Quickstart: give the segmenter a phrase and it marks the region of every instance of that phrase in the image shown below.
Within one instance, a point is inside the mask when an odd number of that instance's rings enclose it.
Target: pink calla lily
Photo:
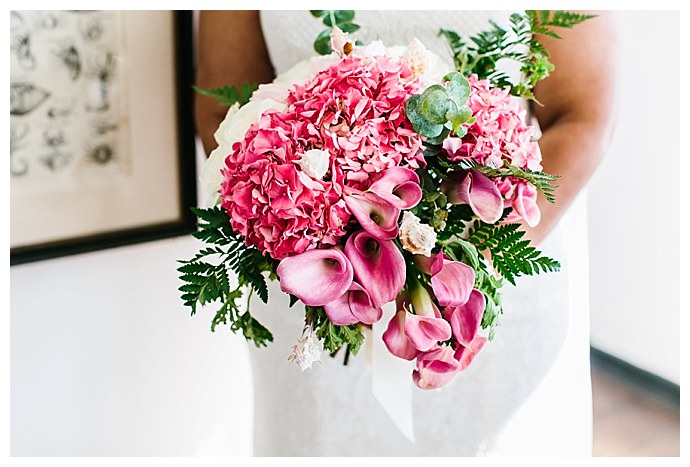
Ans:
[[[382,308],[373,306],[368,292],[357,283],[353,281],[350,286],[348,291],[334,301],[324,305],[324,310],[329,319],[333,324],[340,325],[349,325],[357,323],[372,324],[378,321],[382,315]]]
[[[409,209],[417,205],[422,197],[422,191],[419,182],[419,178],[413,170],[402,167],[394,167],[385,171],[383,176],[372,184],[367,191],[374,193],[393,206],[399,209]]]
[[[503,198],[497,186],[493,183],[491,179],[476,170],[460,171],[452,178],[442,183],[441,187],[448,197],[448,201],[454,204],[469,204],[475,214],[483,221],[487,223],[494,223],[498,221],[503,213],[504,205]]]
[[[436,389],[447,385],[456,377],[459,370],[459,366],[458,362],[455,358],[453,350],[450,346],[445,345],[437,347],[418,356],[416,364],[416,369],[413,373],[413,379],[416,385],[422,389]]]
[[[411,316],[404,308],[400,308],[391,319],[385,332],[383,333],[382,338],[387,348],[393,355],[406,360],[412,360],[418,355],[419,351],[411,342],[404,331],[406,317]]]
[[[405,262],[401,252],[391,240],[380,240],[365,230],[361,230],[351,235],[345,246],[345,254],[352,265],[355,279],[368,293],[373,307],[377,307],[394,300],[404,285],[406,274]]]
[[[453,307],[447,307],[444,311],[444,316],[449,322],[456,340],[463,346],[469,347],[477,335],[485,308],[486,302],[484,295],[479,290],[472,290],[469,298],[464,305]]]
[[[405,317],[404,330],[406,335],[414,347],[421,351],[427,351],[433,348],[440,341],[448,340],[451,336],[452,331],[448,322],[441,318],[423,316],[410,314]]]
[[[515,212],[510,214],[509,218],[515,214],[516,217],[524,219],[527,224],[531,227],[535,226],[540,223],[541,215],[540,210],[537,204],[537,190],[535,186],[526,182],[524,183],[519,183],[516,188],[514,198],[512,202],[512,206]]]
[[[411,343],[420,351],[427,351],[434,347],[440,341],[448,340],[451,336],[452,332],[450,324],[445,320],[442,317],[424,286],[413,280],[411,285],[410,296],[411,301],[415,314],[409,314],[405,317],[404,330]]]
[[[300,299],[305,305],[314,306],[321,306],[332,302],[340,297],[349,289],[353,279],[353,266],[342,251],[337,248],[308,250],[300,254],[284,258],[279,264],[276,271],[280,279],[280,286],[282,291],[293,295]]]
[[[457,261],[452,261],[445,257],[442,251],[429,257],[418,255],[415,256],[415,262],[421,271],[431,276],[431,285],[435,296],[440,306],[459,306],[466,303],[474,286],[475,276],[474,270],[468,265]]]
[[[398,232],[398,219],[400,214],[400,210],[376,194],[368,192],[360,194],[353,194],[345,196],[344,200],[347,206],[363,229],[378,239],[391,239],[396,237]]]
[[[456,350],[454,356],[458,363],[458,370],[461,371],[468,367],[487,341],[487,338],[482,336],[475,336],[470,345],[466,346],[460,345]]]

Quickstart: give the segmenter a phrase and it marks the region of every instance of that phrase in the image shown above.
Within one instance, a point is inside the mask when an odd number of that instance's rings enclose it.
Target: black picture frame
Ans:
[[[169,71],[174,74],[176,99],[176,124],[178,152],[174,162],[178,167],[178,188],[179,218],[155,224],[150,224],[95,234],[62,239],[53,241],[10,248],[10,265],[15,265],[116,247],[189,234],[196,228],[196,218],[190,208],[197,204],[196,177],[196,154],[195,127],[193,113],[193,78],[194,74],[193,51],[193,12],[189,10],[171,11],[174,28],[174,69]]]

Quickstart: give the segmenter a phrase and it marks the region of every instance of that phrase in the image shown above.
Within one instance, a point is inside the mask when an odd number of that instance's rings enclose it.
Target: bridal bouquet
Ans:
[[[587,18],[570,13],[513,15],[508,31],[498,26],[467,41],[452,31],[440,31],[449,43],[455,67],[448,66],[416,40],[405,46],[386,47],[383,43],[357,44],[347,33],[357,31],[352,11],[312,11],[329,27],[318,38],[314,48],[323,53],[300,63],[268,85],[202,91],[231,106],[215,135],[218,145],[209,158],[201,180],[213,197],[209,208],[195,209],[200,225],[194,236],[209,245],[180,266],[182,298],[194,314],[199,304],[219,303],[212,325],[227,324],[260,347],[273,340],[271,333],[252,316],[246,293],[268,302],[267,281],[278,280],[282,291],[305,307],[305,327],[289,358],[305,369],[319,358],[320,347],[333,354],[343,347],[355,355],[365,339],[361,328],[382,320],[382,306],[393,301],[397,309],[382,337],[387,348],[396,357],[417,362],[412,377],[419,388],[439,388],[454,380],[492,337],[502,311],[500,287],[520,276],[559,270],[559,262],[543,255],[523,237],[521,222],[534,227],[539,221],[538,193],[553,202],[555,176],[544,173],[534,128],[525,122],[525,110],[514,96],[533,98],[532,87],[552,69],[545,51],[535,39],[537,34],[553,35],[552,26],[569,27]],[[521,82],[513,83],[495,65],[500,58],[518,61],[522,68]]]

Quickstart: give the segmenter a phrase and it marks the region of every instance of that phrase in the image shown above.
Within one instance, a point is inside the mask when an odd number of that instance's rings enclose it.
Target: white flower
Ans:
[[[413,38],[407,48],[403,51],[401,56],[407,63],[415,77],[420,77],[425,86],[442,82],[443,77],[454,69],[452,65],[446,63],[437,55],[427,49],[417,38]]]
[[[329,46],[338,56],[342,57],[351,53],[353,48],[353,43],[348,38],[349,34],[342,31],[338,26],[334,26],[331,32],[330,37]]]
[[[303,172],[310,177],[316,180],[322,180],[329,168],[330,162],[330,156],[329,151],[317,149],[311,149],[301,155],[301,159],[297,162],[301,167]]]
[[[304,328],[302,336],[292,347],[292,353],[288,356],[288,360],[296,363],[301,371],[311,367],[314,362],[320,362],[321,351],[317,342],[314,338],[313,328],[309,325]]]
[[[214,206],[218,201],[219,197],[218,192],[224,179],[220,171],[224,166],[226,157],[232,150],[232,145],[236,142],[243,140],[247,131],[252,124],[258,121],[262,113],[269,109],[276,109],[283,112],[287,107],[285,103],[269,99],[259,99],[252,96],[251,100],[241,108],[238,103],[231,106],[226,114],[225,118],[213,135],[219,146],[211,152],[199,178],[199,183],[203,194],[207,197],[206,206]]]
[[[340,58],[337,54],[333,53],[327,55],[315,56],[297,63],[291,68],[275,78],[274,83],[279,83],[286,84],[291,86],[295,84],[302,83],[311,78],[321,71],[338,62]]]
[[[382,41],[376,39],[367,45],[356,49],[358,56],[364,57],[383,56],[387,54],[386,48]]]
[[[431,256],[432,250],[436,243],[437,237],[435,230],[429,225],[421,223],[419,218],[410,212],[405,210],[400,227],[399,235],[403,248],[414,254],[421,254],[428,257]]]

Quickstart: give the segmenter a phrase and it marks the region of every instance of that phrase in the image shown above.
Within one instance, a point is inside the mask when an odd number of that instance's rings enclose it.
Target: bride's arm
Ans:
[[[258,11],[234,10],[236,11],[200,11],[198,21],[196,85],[204,89],[218,88],[227,85],[241,85],[245,83],[263,83],[270,82],[274,76],[261,29]],[[197,94],[195,100],[195,114],[197,130],[207,155],[217,146],[212,135],[228,111],[211,98]]]
[[[616,40],[612,16],[602,12],[595,12],[598,16],[561,33],[562,39],[540,38],[541,42],[547,49],[556,68],[550,77],[538,83],[535,89],[536,98],[544,106],[534,105],[533,109],[542,129],[541,147],[544,170],[548,173],[562,175],[556,183],[559,187],[556,191],[556,204],[547,203],[540,195],[539,205],[542,213],[542,219],[538,226],[528,230],[528,235],[538,243],[550,231],[581,189],[585,186],[606,151],[613,125],[615,105],[616,65]]]

